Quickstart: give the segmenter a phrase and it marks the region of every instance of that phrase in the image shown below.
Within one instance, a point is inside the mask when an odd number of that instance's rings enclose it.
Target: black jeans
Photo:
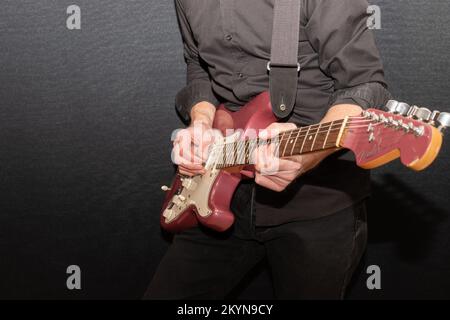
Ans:
[[[145,295],[144,299],[223,299],[259,261],[267,257],[272,275],[275,298],[280,299],[343,299],[347,285],[365,249],[367,238],[366,209],[364,201],[329,216],[313,220],[293,222],[273,227],[255,227],[253,223],[251,200],[233,200],[233,207],[237,220],[233,229],[223,234],[216,233],[200,227],[187,230],[175,236],[172,244],[161,262]]]

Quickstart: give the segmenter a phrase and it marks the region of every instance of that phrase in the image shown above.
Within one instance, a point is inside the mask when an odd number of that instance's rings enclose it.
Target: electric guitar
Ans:
[[[231,227],[234,221],[234,216],[230,209],[230,203],[235,190],[242,179],[253,176],[254,170],[251,161],[253,151],[262,144],[275,144],[280,158],[334,148],[350,149],[355,155],[357,166],[367,169],[373,169],[399,158],[404,165],[417,171],[427,168],[435,159],[439,153],[443,138],[442,131],[450,125],[450,113],[432,111],[392,100],[386,106],[387,112],[376,109],[369,109],[357,117],[350,117],[328,123],[318,124],[285,132],[274,138],[267,140],[257,139],[257,130],[265,129],[277,120],[273,114],[268,91],[255,98],[237,112],[230,112],[222,105],[217,109],[213,127],[223,132],[227,129],[237,129],[235,133],[224,137],[222,141],[214,143],[205,166],[206,174],[190,177],[176,175],[171,187],[163,186],[162,189],[167,192],[161,215],[161,225],[166,231],[177,232],[201,224],[217,231],[224,231]]]

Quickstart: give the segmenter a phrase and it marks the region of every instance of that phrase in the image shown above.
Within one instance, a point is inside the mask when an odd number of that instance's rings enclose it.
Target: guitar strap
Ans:
[[[271,49],[271,59],[267,66],[269,72],[270,90],[271,103],[273,112],[277,118],[282,119],[287,118],[293,110],[296,101],[298,81],[300,66],[298,59],[300,31],[300,22],[301,0],[275,0],[272,38]]]

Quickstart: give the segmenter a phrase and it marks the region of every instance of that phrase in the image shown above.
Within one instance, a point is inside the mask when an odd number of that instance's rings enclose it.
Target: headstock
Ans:
[[[340,143],[342,147],[352,150],[355,154],[357,163],[362,168],[371,169],[385,164],[399,157],[404,165],[419,172],[429,166],[436,159],[442,144],[442,133],[450,124],[450,114],[409,105],[398,101],[390,100],[386,106],[387,112],[374,109],[370,109],[364,112],[361,117],[355,117],[349,118],[344,135]]]

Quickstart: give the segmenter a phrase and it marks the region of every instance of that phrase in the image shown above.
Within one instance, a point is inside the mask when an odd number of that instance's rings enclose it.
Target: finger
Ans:
[[[261,146],[256,149],[254,155],[254,162],[256,171],[260,172],[264,170],[267,166],[268,159],[267,153],[268,155],[268,147],[266,146]]]
[[[298,176],[298,172],[290,171],[286,172],[279,172],[274,175],[265,175],[262,173],[260,174],[269,178],[272,177],[278,178],[284,181],[285,182],[290,183],[295,180]]]
[[[176,143],[173,148],[172,151],[171,155],[172,161],[173,163],[178,165],[182,163],[188,162],[192,162],[190,158],[187,155],[186,157],[186,152],[184,152],[182,147],[180,143]]]
[[[261,186],[277,192],[281,192],[282,191],[286,188],[289,183],[277,177],[271,176],[265,176],[258,174],[257,174],[255,178],[255,182],[259,185]]]
[[[266,165],[266,160],[267,146],[260,146],[262,147],[258,147],[254,152],[252,156],[256,171],[261,172]]]
[[[178,166],[182,166],[191,170],[201,170],[204,168],[202,164],[194,163],[193,163],[182,158],[180,158],[180,160],[177,164]]]
[[[183,141],[188,142],[190,142],[192,139],[192,134],[190,128],[186,128],[188,129],[180,129],[176,131],[175,138],[173,139],[173,143],[179,143]]]
[[[189,167],[197,168],[203,168],[203,163],[202,159],[192,154],[186,157],[184,156],[180,156],[179,159],[179,163],[177,164]]]
[[[219,130],[214,129],[210,129],[205,132],[203,137],[201,138],[203,139],[198,139],[194,141],[195,147],[195,154],[200,157],[201,157],[204,162],[207,160],[212,149],[211,147],[215,144],[218,143],[223,140],[223,137]]]
[[[261,173],[265,175],[272,175],[276,174],[279,170],[279,163],[280,159],[275,156],[274,154],[278,148],[274,145],[260,147],[256,160],[255,169]]]
[[[279,172],[281,171],[272,170],[272,168],[263,168],[263,169],[259,171],[257,170],[256,172],[257,174],[268,178],[271,179],[273,178],[280,182],[289,183],[296,179],[298,175],[298,172],[294,171],[287,171]]]
[[[181,167],[180,166],[178,170],[181,175],[183,175],[191,177],[199,175],[202,175],[206,172],[202,171],[195,171],[189,170]]]
[[[201,158],[203,162],[206,162],[211,152],[213,144],[205,141],[201,146],[199,146],[195,147],[195,155]]]
[[[201,170],[204,168],[199,159],[196,163],[193,163],[190,159],[186,159],[180,156],[175,155],[172,160],[174,164],[179,165],[177,166],[182,166],[190,170]]]
[[[214,135],[213,133],[213,129],[208,127],[207,126],[206,128],[204,124],[203,125],[191,127],[192,141],[197,145],[203,145],[204,143],[209,144],[213,142]]]
[[[181,170],[187,171],[195,173],[201,173],[205,172],[205,169],[203,168],[194,167],[186,165],[181,165],[177,167]]]
[[[214,142],[215,143],[221,142],[223,139],[224,138],[223,135],[220,130],[214,129],[212,131]]]
[[[280,159],[274,155],[276,154],[275,153],[278,148],[273,144],[271,144],[266,148],[265,157],[265,161],[266,161],[263,173],[266,174],[275,174],[280,171],[279,170],[279,166]]]
[[[201,151],[195,151],[200,149],[196,147],[192,144],[179,144],[181,143],[174,145],[174,152],[178,154],[180,158],[185,160],[183,161],[185,161],[197,164],[203,164],[204,160],[199,153]]]
[[[176,160],[178,160],[177,165],[180,166],[184,167],[186,169],[196,171],[203,170],[204,168],[203,164],[201,159],[192,155],[187,159],[184,157],[180,157]]]
[[[279,159],[279,172],[287,172],[292,171],[296,172],[301,170],[302,169],[302,165],[301,164],[297,162],[284,159]]]
[[[192,138],[189,132],[189,130],[184,130],[182,131],[181,131],[176,140],[173,144],[174,148],[177,147],[179,148],[179,152],[181,155],[184,151],[185,152],[189,153],[192,147]]]

